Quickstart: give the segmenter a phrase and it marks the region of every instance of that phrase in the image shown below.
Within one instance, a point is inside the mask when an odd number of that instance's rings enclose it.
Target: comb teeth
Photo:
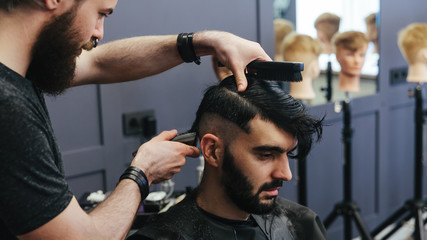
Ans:
[[[268,61],[256,61],[258,60],[252,62],[247,66],[248,72],[257,78],[263,80],[278,81],[297,82],[302,81],[302,77],[301,73],[304,69],[304,64],[300,62],[290,62]]]

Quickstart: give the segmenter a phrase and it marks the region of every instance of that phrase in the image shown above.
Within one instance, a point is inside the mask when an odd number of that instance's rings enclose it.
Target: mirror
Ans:
[[[321,36],[319,36],[314,24],[319,16],[325,13],[331,13],[340,17],[339,32],[356,31],[365,32],[369,40],[372,40],[375,35],[373,29],[378,31],[379,21],[379,0],[326,0],[322,1],[314,0],[274,0],[273,5],[275,19],[284,19],[293,22],[295,33],[307,35],[315,39],[320,40]],[[332,89],[329,101],[335,102],[345,98],[345,92],[339,90],[338,86],[339,82],[338,77],[341,70],[341,66],[336,59],[335,54],[330,54],[322,53],[319,57],[320,74],[312,83],[313,89],[316,97],[303,101],[310,106],[327,103],[326,91],[321,90],[327,88],[328,76],[328,61],[331,61],[332,77],[332,81],[331,85]],[[379,55],[376,51],[376,45],[373,41],[370,41],[365,56],[365,62],[361,71],[360,84],[360,90],[356,92],[352,92],[350,96],[354,98],[375,94],[377,91],[377,86],[379,59]]]

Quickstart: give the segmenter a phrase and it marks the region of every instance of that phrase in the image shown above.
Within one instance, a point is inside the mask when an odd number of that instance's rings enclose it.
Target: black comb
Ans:
[[[264,80],[277,81],[298,82],[302,81],[302,75],[301,73],[304,69],[304,64],[300,62],[294,62],[272,61],[263,61],[255,60],[247,65],[248,73],[258,79]]]

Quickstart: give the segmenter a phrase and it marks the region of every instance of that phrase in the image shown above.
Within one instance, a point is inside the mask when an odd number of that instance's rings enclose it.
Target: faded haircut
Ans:
[[[196,118],[192,126],[191,130],[197,132],[199,136],[206,133],[206,129],[200,129],[209,124],[209,118],[204,117],[211,115],[219,116],[224,121],[224,126],[228,125],[226,122],[228,121],[236,125],[242,130],[247,133],[251,132],[249,122],[253,119],[258,116],[263,120],[271,122],[281,129],[293,135],[298,141],[297,150],[297,154],[291,157],[302,159],[307,156],[311,148],[314,139],[320,140],[322,133],[322,123],[323,119],[317,119],[308,115],[303,104],[281,89],[277,83],[254,79],[253,77],[247,76],[248,86],[244,92],[237,92],[236,80],[234,76],[230,76],[217,85],[209,87],[206,91],[196,114]]]

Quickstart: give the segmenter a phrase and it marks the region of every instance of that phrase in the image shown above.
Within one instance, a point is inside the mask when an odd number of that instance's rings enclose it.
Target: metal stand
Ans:
[[[327,217],[324,221],[325,228],[328,228],[339,215],[342,215],[344,219],[344,240],[352,240],[352,220],[354,220],[361,237],[364,240],[370,240],[372,239],[363,222],[361,217],[359,213],[359,208],[356,203],[352,199],[352,180],[351,176],[352,170],[352,163],[351,159],[352,151],[351,147],[353,130],[351,127],[350,99],[347,95],[346,100],[342,101],[343,119],[344,124],[342,133],[343,137],[344,147],[343,179],[343,183],[344,200],[340,202],[335,205],[333,210]]]
[[[325,87],[321,88],[321,91],[325,91],[325,97],[328,103],[329,102],[330,102],[332,98],[332,66],[331,61],[328,61],[327,68],[327,87]]]
[[[296,177],[297,181],[297,199],[298,203],[304,206],[307,206],[307,184],[306,169],[307,167],[306,162],[306,158],[302,158],[304,159],[297,159],[296,161],[297,167],[296,165],[297,175]],[[306,106],[305,102],[301,100],[301,103],[305,106]]]
[[[307,192],[306,169],[306,158],[302,159],[298,159],[297,161],[298,183],[298,203],[302,205],[307,206]]]
[[[414,91],[415,103],[415,146],[414,179],[414,198],[406,201],[404,205],[400,208],[376,228],[371,232],[372,236],[376,236],[378,234],[388,226],[397,221],[398,221],[393,229],[385,236],[381,239],[387,239],[403,226],[404,223],[412,218],[415,218],[415,227],[413,235],[414,240],[426,240],[422,216],[423,210],[426,206],[426,204],[423,200],[422,186],[423,178],[423,131],[424,117],[426,113],[423,109],[423,105],[422,88],[420,84],[417,84]]]

